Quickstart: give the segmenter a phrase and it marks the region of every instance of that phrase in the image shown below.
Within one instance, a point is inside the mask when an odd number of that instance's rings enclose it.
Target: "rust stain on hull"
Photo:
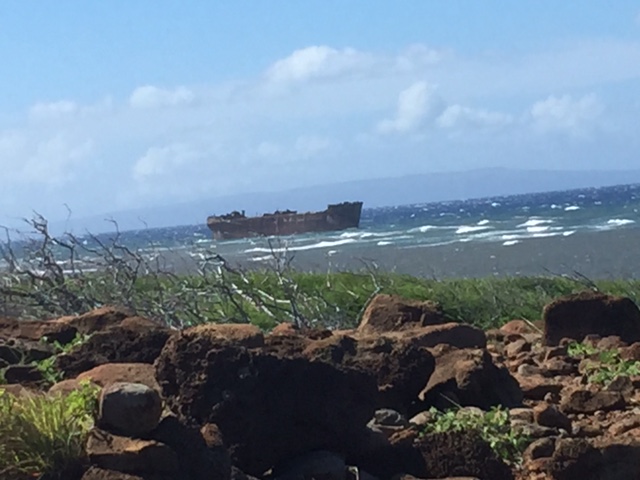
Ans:
[[[236,239],[259,236],[270,236],[287,235],[311,232],[333,231],[344,230],[350,228],[358,228],[362,209],[363,202],[344,202],[339,204],[329,205],[326,210],[319,212],[298,213],[290,210],[265,214],[257,217],[246,217],[243,212],[234,212],[225,215],[208,217],[207,224],[213,234],[213,238],[217,240]]]

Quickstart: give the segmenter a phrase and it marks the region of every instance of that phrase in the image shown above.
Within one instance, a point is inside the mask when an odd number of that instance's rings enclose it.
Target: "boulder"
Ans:
[[[77,316],[67,316],[56,319],[50,323],[59,325],[61,328],[68,327],[73,327],[80,335],[86,335],[100,332],[121,324],[127,318],[135,316],[134,312],[127,308],[115,306],[104,306]]]
[[[597,335],[601,337],[617,336],[624,342],[631,344],[640,340],[640,311],[635,303],[627,297],[620,297],[607,295],[590,291],[579,293],[562,297],[545,306],[543,311],[544,329],[543,341],[545,345],[559,345],[561,340],[565,338],[581,341],[588,335]]]
[[[177,476],[179,469],[178,457],[174,451],[166,445],[158,441],[145,439],[135,439],[127,437],[114,435],[103,430],[93,429],[89,436],[86,447],[86,452],[91,465],[96,466],[101,469],[146,476],[145,474],[157,474],[172,475],[172,478],[183,478]]]
[[[625,399],[622,393],[613,391],[595,391],[578,388],[565,392],[562,396],[560,407],[563,412],[568,413],[581,413],[590,414],[599,411],[607,411],[624,409],[626,405]]]
[[[478,433],[473,431],[448,432],[428,434],[414,442],[412,449],[414,453],[406,459],[406,472],[420,478],[471,477],[495,480],[513,480],[514,477],[510,467],[499,458],[486,441],[482,439]],[[405,455],[411,451],[405,450]]]
[[[338,368],[354,369],[376,379],[378,390],[376,401],[376,408],[389,408],[398,410],[404,413],[412,410],[412,405],[418,401],[418,395],[427,383],[434,369],[434,358],[427,349],[417,347],[409,338],[373,335],[361,336],[356,339],[350,336],[334,336],[313,342],[304,350],[303,355],[310,360],[326,362]]]
[[[102,428],[118,434],[132,436],[141,436],[149,433],[157,427],[163,410],[162,399],[157,391],[145,385],[137,383],[130,383],[118,382],[110,385],[102,390],[99,401],[98,425]]]
[[[568,438],[558,440],[549,470],[551,477],[555,480],[573,480],[577,479],[592,480],[624,480],[640,478],[640,442],[634,438],[609,438],[593,443],[583,439],[572,439]]]
[[[101,365],[111,363],[143,363],[152,364],[159,355],[168,338],[177,333],[167,328],[157,326],[144,328],[119,325],[94,334],[67,354],[58,355],[55,362],[56,368],[63,373],[65,378],[75,378],[80,374]]]
[[[358,332],[367,333],[378,333],[411,329],[418,327],[448,322],[441,307],[436,302],[408,300],[394,295],[378,294],[371,301],[363,313],[363,317],[358,328]]]
[[[169,339],[156,363],[156,376],[168,405],[185,423],[200,426],[209,423],[216,424],[221,431],[234,464],[248,474],[258,476],[283,461],[308,452],[321,449],[346,453],[357,446],[375,409],[377,389],[375,378],[357,370],[337,367],[323,361],[313,361],[297,356],[289,357],[259,348],[254,349],[228,342],[221,342],[219,336],[211,335],[202,329],[188,329]]]
[[[426,386],[420,394],[420,398],[428,405],[432,405],[444,408],[451,408],[451,403],[447,398],[463,406],[475,406],[487,410],[493,406],[501,405],[507,408],[519,407],[522,403],[523,395],[518,383],[511,375],[506,368],[495,365],[490,355],[486,350],[476,349],[456,349],[446,345],[442,345],[430,350],[435,358],[435,370]]]
[[[467,348],[486,348],[487,344],[487,338],[484,332],[480,329],[471,325],[449,322],[449,323],[427,326],[399,332],[388,332],[380,335],[390,338],[402,339],[416,346],[429,348],[441,345],[449,345],[460,349]]]
[[[20,364],[26,364],[43,360],[53,355],[53,348],[49,345],[40,341],[25,339],[16,338],[0,339],[0,361],[4,361],[5,365]]]
[[[38,342],[45,337],[51,341],[57,341],[62,344],[66,344],[72,341],[76,337],[77,329],[71,325],[61,324],[55,321],[38,321],[22,320],[11,318],[0,318],[0,339],[15,339],[28,340],[34,342]]]
[[[180,479],[191,480],[229,480],[231,476],[231,461],[216,426],[212,424],[206,424],[201,430],[182,424],[176,416],[169,415],[162,419],[159,426],[152,434],[152,438],[168,446],[177,454],[180,474]]]
[[[75,378],[78,382],[89,380],[101,387],[105,387],[117,382],[139,383],[160,392],[160,388],[155,377],[155,369],[153,365],[148,363],[109,363],[104,364],[82,373]]]

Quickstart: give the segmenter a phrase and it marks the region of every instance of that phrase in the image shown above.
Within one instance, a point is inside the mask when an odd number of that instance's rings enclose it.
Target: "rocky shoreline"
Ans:
[[[21,399],[42,395],[65,395],[89,381],[101,388],[99,412],[86,444],[86,460],[64,478],[88,480],[323,479],[329,480],[420,479],[461,477],[488,480],[515,479],[628,479],[640,477],[640,374],[629,368],[602,382],[595,381],[591,367],[598,353],[613,352],[630,367],[640,360],[640,309],[628,299],[586,292],[549,303],[538,322],[515,319],[499,329],[485,332],[470,325],[450,321],[436,303],[411,301],[379,294],[369,305],[358,328],[344,331],[302,330],[283,323],[267,334],[248,324],[208,324],[175,331],[119,308],[106,307],[78,316],[39,322],[0,318],[0,363],[6,382],[0,389]],[[497,407],[508,411],[513,434],[529,440],[521,462],[508,463],[474,430],[432,432],[425,428],[433,419],[433,408],[482,413]],[[28,361],[50,359],[65,379],[51,385]],[[56,355],[51,343],[67,344],[80,335],[87,339],[66,353]],[[585,350],[580,357],[571,350],[576,341]]]

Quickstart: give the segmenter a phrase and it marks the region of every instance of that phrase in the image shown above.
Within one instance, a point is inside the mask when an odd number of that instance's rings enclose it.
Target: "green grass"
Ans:
[[[93,426],[97,403],[97,388],[85,382],[81,388],[66,395],[36,395],[18,398],[0,390],[0,478],[39,478],[45,476],[63,475],[83,463],[85,455],[84,448],[89,429]]]
[[[627,296],[637,302],[640,298],[640,281],[595,281],[557,277],[519,277],[435,280],[382,272],[353,273],[349,272],[309,273],[287,270],[281,276],[272,271],[250,271],[243,274],[231,271],[209,272],[203,275],[148,275],[138,277],[132,285],[120,283],[114,275],[93,273],[67,279],[64,284],[53,289],[26,283],[16,286],[22,294],[39,289],[34,308],[34,297],[25,297],[31,303],[22,305],[25,316],[39,318],[80,313],[106,304],[118,304],[132,308],[140,315],[158,319],[171,325],[181,327],[210,322],[249,322],[268,330],[279,323],[302,319],[308,324],[336,328],[348,328],[356,325],[367,302],[375,292],[397,294],[409,299],[432,300],[440,303],[448,317],[455,321],[466,322],[484,329],[498,327],[512,319],[538,320],[545,305],[557,297],[595,287],[602,292]],[[16,296],[13,301],[20,301],[22,297]]]
[[[486,412],[459,408],[443,411],[432,408],[428,411],[432,419],[422,426],[421,434],[437,433],[453,431],[463,431],[468,430],[477,431],[483,439],[487,442],[500,458],[510,464],[519,464],[522,459],[522,454],[531,441],[529,437],[512,429],[508,410],[497,406]]]

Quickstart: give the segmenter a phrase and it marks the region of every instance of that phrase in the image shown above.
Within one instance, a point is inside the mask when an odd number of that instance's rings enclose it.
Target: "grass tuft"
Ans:
[[[18,398],[0,389],[0,478],[19,478],[24,477],[37,478],[56,475],[63,475],[78,468],[83,463],[85,455],[84,450],[87,434],[94,424],[97,402],[98,388],[88,382],[81,384],[81,388],[66,395],[35,395]]]

